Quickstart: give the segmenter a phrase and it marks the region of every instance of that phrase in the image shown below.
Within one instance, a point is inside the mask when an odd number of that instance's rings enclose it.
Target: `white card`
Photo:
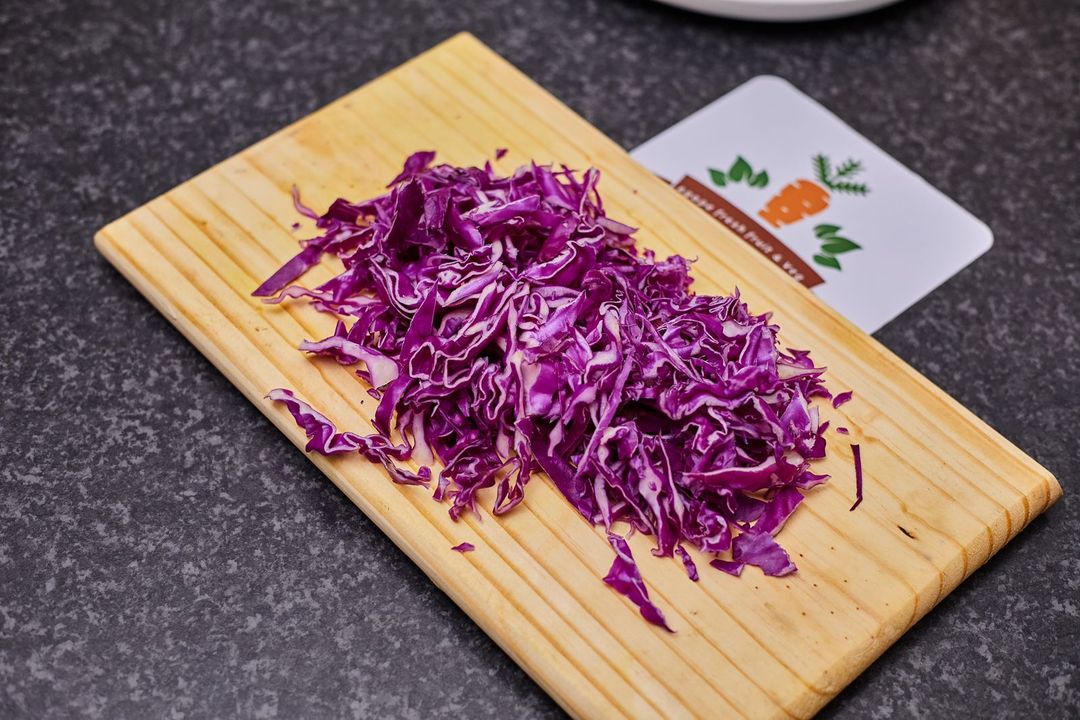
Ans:
[[[748,82],[635,149],[631,155],[762,252],[866,332],[874,332],[990,248],[993,238],[989,227],[849,127],[829,111],[779,77],[761,76]]]

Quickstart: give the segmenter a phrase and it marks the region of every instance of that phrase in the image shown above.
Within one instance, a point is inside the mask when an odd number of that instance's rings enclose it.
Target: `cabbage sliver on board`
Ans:
[[[795,566],[775,537],[808,489],[827,480],[809,465],[825,455],[824,429],[810,399],[831,397],[807,351],[779,349],[770,315],[752,315],[738,294],[708,297],[691,292],[690,262],[679,255],[663,259],[636,248],[633,228],[606,216],[598,189],[599,173],[531,164],[504,178],[486,167],[432,166],[434,152],[411,155],[385,194],[362,202],[339,199],[321,216],[294,199],[299,212],[313,219],[322,234],[302,242],[302,250],[253,293],[271,302],[304,301],[339,318],[332,336],[303,342],[299,349],[353,366],[378,400],[372,435],[345,432],[286,388],[273,390],[268,397],[285,405],[308,436],[307,450],[327,454],[356,453],[385,466],[394,482],[433,487],[433,498],[448,504],[451,517],[477,511],[477,492],[494,487],[493,514],[502,515],[523,501],[532,474],[542,470],[570,504],[590,523],[603,526],[616,557],[604,581],[637,605],[646,621],[668,628],[660,610],[652,603],[624,535],[639,531],[655,538],[654,555],[679,558],[692,581],[699,577],[687,545],[713,558],[709,565],[737,576],[747,564],[773,576],[795,572]],[[329,255],[342,263],[342,273],[314,289],[293,283]],[[421,465],[417,473],[404,466],[405,460]],[[435,460],[443,469],[433,478]]]

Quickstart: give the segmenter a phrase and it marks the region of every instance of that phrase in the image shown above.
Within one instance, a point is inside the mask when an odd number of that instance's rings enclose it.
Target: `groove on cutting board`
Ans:
[[[676,561],[651,557],[649,538],[637,534],[630,543],[654,594],[678,632],[672,636],[642,621],[635,608],[599,581],[612,561],[609,545],[539,475],[530,482],[525,505],[499,519],[452,521],[425,489],[393,485],[382,469],[358,457],[311,459],[565,709],[577,717],[692,717],[805,718],[812,715],[950,591],[1060,496],[1060,487],[1049,473],[867,335],[858,330],[628,157],[620,148],[469,35],[460,35],[225,161],[106,227],[94,239],[103,254],[301,449],[307,440],[285,412],[263,398],[272,387],[290,387],[345,428],[368,433],[374,405],[350,369],[304,357],[295,345],[331,332],[333,319],[297,302],[270,307],[249,296],[254,287],[297,251],[297,240],[314,230],[306,219],[298,233],[289,188],[296,182],[307,205],[323,209],[340,194],[355,199],[378,194],[409,152],[436,149],[442,162],[480,165],[502,146],[511,151],[494,165],[504,173],[531,159],[602,169],[600,188],[611,216],[641,227],[638,242],[659,252],[698,258],[692,270],[698,292],[728,292],[737,285],[756,313],[772,308],[785,346],[810,348],[835,389],[855,389],[856,399],[838,411],[823,406],[822,414],[852,428],[852,438],[831,437],[829,456],[816,467],[833,481],[812,491],[780,537],[801,571],[784,579],[766,578],[751,568],[739,580],[705,568],[700,583],[690,582]],[[867,498],[857,512],[847,512],[854,495],[849,441],[863,446]],[[304,281],[316,284],[334,275],[329,263],[311,270]],[[448,548],[465,539],[478,550],[462,556]]]

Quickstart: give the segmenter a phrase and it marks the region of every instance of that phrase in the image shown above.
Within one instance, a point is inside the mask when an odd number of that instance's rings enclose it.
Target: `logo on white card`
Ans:
[[[856,180],[864,169],[861,161],[850,159],[834,167],[828,157],[819,153],[812,158],[813,179],[799,178],[787,183],[767,201],[756,214],[775,230],[823,213],[830,207],[832,195],[843,194],[859,197],[869,195],[870,189],[866,183]],[[860,245],[842,235],[842,226],[830,223],[818,223],[813,229],[815,237],[820,241],[820,250],[812,256],[815,263],[838,271],[842,269],[839,255],[861,249]],[[739,155],[727,170],[708,168],[710,179],[717,187],[726,187],[730,184],[743,183],[753,188],[766,189],[771,182],[766,169],[756,171],[746,159]]]

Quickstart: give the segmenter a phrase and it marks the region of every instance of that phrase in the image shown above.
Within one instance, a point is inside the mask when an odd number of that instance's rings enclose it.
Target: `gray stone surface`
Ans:
[[[802,27],[771,27],[709,20],[644,2],[554,0],[547,2],[160,2],[5,0],[0,6],[0,680],[0,717],[505,717],[558,718],[560,710],[91,248],[91,234],[104,223],[461,29],[469,29],[628,148],[751,77],[765,72],[787,77],[991,225],[997,242],[988,254],[879,333],[881,340],[1053,471],[1066,488],[1066,498],[935,610],[823,712],[826,718],[1077,717],[1080,713],[1080,463],[1075,443],[1080,422],[1080,4],[1047,0],[911,0],[864,18]]]

